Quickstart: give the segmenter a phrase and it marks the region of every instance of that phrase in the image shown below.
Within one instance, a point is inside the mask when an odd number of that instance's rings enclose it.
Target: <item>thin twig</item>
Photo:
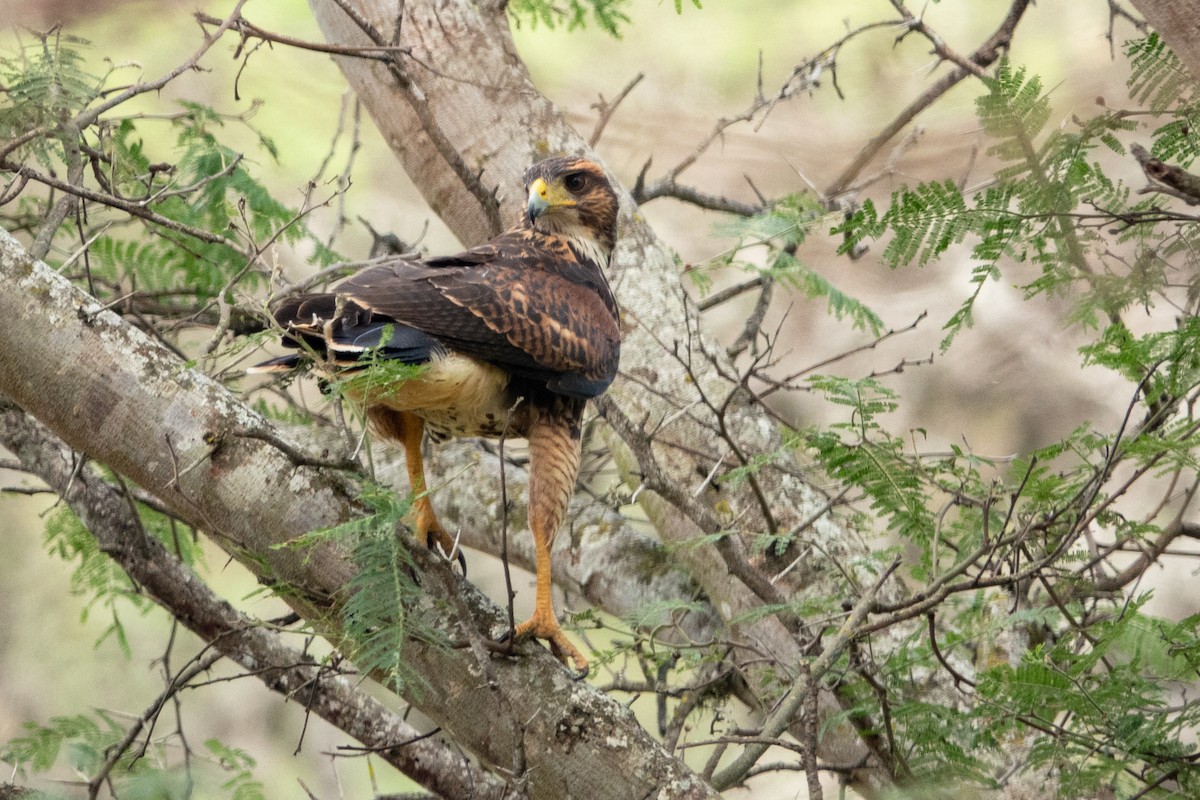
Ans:
[[[903,24],[909,29],[898,38],[902,38],[909,32],[918,32],[929,40],[934,48],[934,53],[943,59],[953,63],[970,74],[978,78],[984,78],[988,76],[980,65],[962,56],[948,46],[943,38],[925,24],[923,17],[914,16],[906,7],[901,0],[891,0],[892,4],[902,15],[904,19]]]
[[[127,201],[112,195],[95,191],[39,172],[26,165],[0,159],[0,171],[10,172],[71,194],[80,198],[118,209],[138,218],[170,230],[186,234],[204,242],[229,246],[237,249],[236,243],[220,235],[163,216],[152,211],[139,201]]]
[[[393,44],[376,44],[356,46],[330,44],[325,42],[305,40],[273,32],[255,25],[239,14],[225,27],[240,33],[244,37],[252,37],[294,48],[333,55],[339,55],[388,62],[394,53],[408,54],[411,49]],[[193,17],[202,24],[221,24],[221,20],[203,12],[196,12]]]
[[[901,563],[897,556],[855,605],[833,638],[826,644],[823,652],[809,665],[809,674],[796,679],[762,724],[761,736],[766,740],[774,740],[787,728],[805,701],[808,693],[817,691],[818,684],[855,637],[861,635],[860,626],[867,616],[880,590]],[[732,764],[713,777],[712,784],[720,792],[737,784],[768,748],[765,742],[748,746]]]
[[[589,140],[589,146],[594,148],[598,143],[605,128],[621,103],[628,95],[646,76],[640,71],[617,95],[611,102],[607,101],[601,96],[596,104],[592,105],[600,114]]]
[[[399,90],[420,122],[424,134],[459,180],[481,206],[493,235],[500,233],[503,226],[500,214],[499,200],[494,192],[485,188],[477,172],[468,167],[458,149],[450,140],[433,113],[423,91],[414,83],[395,52],[388,52],[387,67]],[[389,47],[393,46],[361,14],[348,0],[334,0],[335,4],[350,18],[361,31],[379,47]]]
[[[650,447],[650,440],[645,430],[636,426],[608,396],[602,396],[593,401],[598,411],[632,450],[644,477],[645,486],[674,505],[706,534],[718,534],[725,529],[712,510],[691,496],[689,492],[670,478],[658,463]],[[786,605],[786,598],[781,591],[747,561],[731,534],[718,536],[714,545],[732,575],[741,581],[765,603],[774,606]]]
[[[148,724],[155,720],[167,702],[189,683],[193,678],[209,669],[226,655],[218,651],[211,651],[199,655],[178,674],[170,680],[167,687],[129,728],[122,740],[106,749],[105,760],[88,781],[88,798],[94,800],[116,765],[141,734]]]
[[[889,141],[922,112],[959,82],[974,73],[962,67],[957,67],[924,92],[905,108],[874,137],[864,147],[824,192],[827,197],[834,198],[847,192],[855,179],[872,159]],[[989,38],[967,58],[971,62],[982,69],[994,63],[1008,46],[1019,22],[1030,4],[1030,0],[1014,0],[1005,18]]]

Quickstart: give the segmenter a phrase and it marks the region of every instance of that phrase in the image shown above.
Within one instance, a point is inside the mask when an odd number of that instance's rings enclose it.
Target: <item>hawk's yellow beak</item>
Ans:
[[[539,177],[530,182],[527,203],[527,209],[530,219],[534,220],[550,209],[561,207],[571,207],[578,204],[565,189],[559,181],[548,185],[543,178]]]

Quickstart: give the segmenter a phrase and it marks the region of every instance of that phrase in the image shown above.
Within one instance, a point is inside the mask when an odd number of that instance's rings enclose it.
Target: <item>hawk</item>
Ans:
[[[552,605],[550,552],[574,489],[581,455],[581,423],[586,402],[606,391],[617,373],[620,347],[619,312],[605,275],[616,240],[618,199],[600,166],[582,158],[558,157],[537,162],[523,176],[528,199],[521,224],[483,244],[455,255],[414,260],[399,259],[365,269],[328,292],[290,297],[273,312],[288,345],[298,351],[259,365],[256,371],[288,371],[309,362],[338,371],[361,369],[365,363],[385,360],[424,366],[413,378],[347,391],[350,400],[361,405],[376,432],[403,445],[414,502],[414,531],[418,542],[452,552],[453,540],[437,518],[427,493],[421,449],[424,432],[441,441],[450,437],[518,437],[528,439],[530,459],[528,515],[536,552],[536,599],[534,615],[516,628],[516,636],[546,639],[554,653],[586,675],[588,661],[561,631]]]

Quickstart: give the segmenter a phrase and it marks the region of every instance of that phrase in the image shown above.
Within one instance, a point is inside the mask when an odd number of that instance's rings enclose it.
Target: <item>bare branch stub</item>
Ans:
[[[1152,184],[1145,191],[1154,191],[1167,193],[1180,199],[1190,205],[1200,205],[1200,176],[1189,172],[1177,166],[1167,164],[1159,159],[1155,158],[1140,144],[1135,143],[1130,146],[1130,150]]]
[[[591,106],[598,111],[599,115],[593,131],[588,140],[589,146],[594,148],[598,143],[607,125],[623,101],[629,94],[645,77],[645,73],[639,72],[625,86],[612,101],[607,101],[601,96],[596,103]]]
[[[933,47],[933,52],[940,58],[953,63],[970,74],[978,78],[984,78],[988,76],[980,65],[954,51],[937,32],[931,29],[924,21],[923,17],[916,17],[907,8],[902,0],[891,0],[892,4],[903,17],[903,24],[907,30],[898,37],[898,41],[910,31],[917,32],[929,40]]]

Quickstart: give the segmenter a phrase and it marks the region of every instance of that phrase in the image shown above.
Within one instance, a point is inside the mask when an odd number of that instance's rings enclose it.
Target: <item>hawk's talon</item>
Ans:
[[[467,563],[464,552],[461,548],[452,546],[449,550],[440,541],[436,541],[434,537],[430,537],[426,542],[426,548],[440,555],[447,560],[453,561],[457,561],[462,571],[462,575],[465,579],[467,575]]]
[[[467,577],[467,562],[462,548],[458,547],[458,542],[446,532],[435,518],[431,524],[419,517],[417,523],[415,535],[416,540],[425,544],[426,548],[439,554],[448,560],[457,560],[462,571],[463,578]]]
[[[513,638],[517,640],[528,637],[540,639],[547,642],[551,652],[562,664],[570,669],[574,667],[572,673],[575,680],[582,680],[589,674],[589,662],[579,650],[568,638],[551,612],[545,613],[538,609],[530,619],[517,626]],[[507,631],[503,638],[509,637]]]

